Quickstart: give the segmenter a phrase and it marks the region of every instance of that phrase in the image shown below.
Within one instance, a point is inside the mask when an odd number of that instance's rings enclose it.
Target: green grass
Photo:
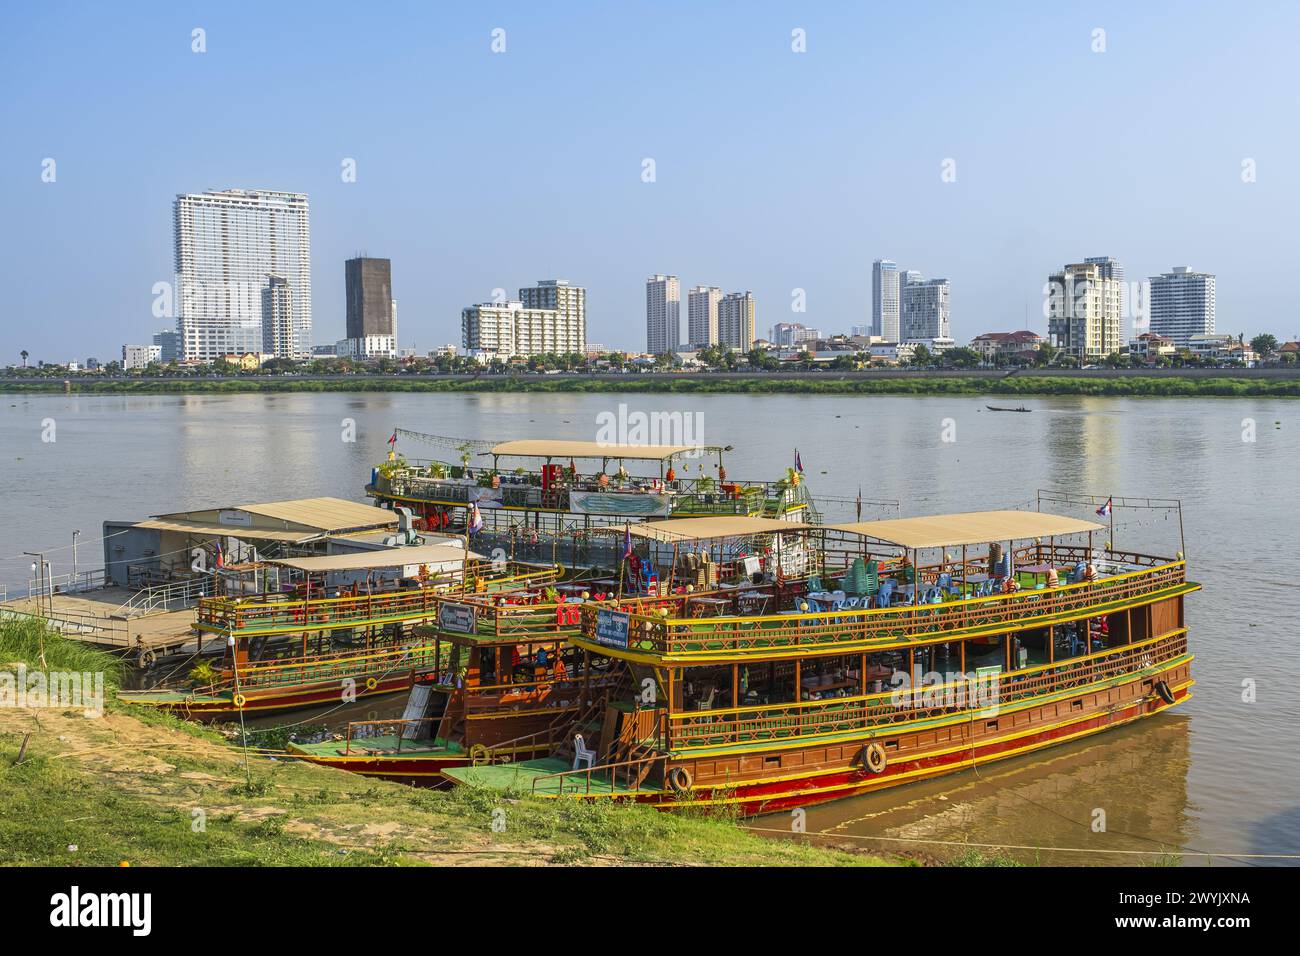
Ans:
[[[421,790],[300,762],[251,757],[246,767],[242,752],[211,729],[143,708],[120,705],[110,696],[105,717],[89,719],[76,712],[0,708],[0,865],[115,865],[124,859],[135,865],[405,865],[469,861],[488,865],[589,863],[695,865],[879,865],[881,858],[762,838],[716,816],[661,813],[643,806],[531,799],[522,795],[458,788],[447,791]],[[105,670],[107,684],[117,685],[121,673],[114,658],[33,626],[0,621],[0,669],[21,662],[35,669],[42,651],[48,669]],[[31,736],[24,762],[15,763],[25,733]]]

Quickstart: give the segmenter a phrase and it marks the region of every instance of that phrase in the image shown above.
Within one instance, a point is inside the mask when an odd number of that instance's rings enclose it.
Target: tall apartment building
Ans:
[[[678,276],[654,275],[646,280],[646,306],[647,352],[657,355],[667,351],[673,351],[680,347],[680,288]]]
[[[909,271],[907,284],[901,287],[900,322],[900,342],[925,344],[931,346],[948,342],[950,338],[950,281],[942,278],[923,280],[918,273]]]
[[[346,338],[359,339],[374,335],[396,336],[395,304],[392,295],[391,260],[384,258],[357,257],[345,261]]]
[[[1172,272],[1150,277],[1150,331],[1173,340],[1175,348],[1188,348],[1194,336],[1211,334],[1215,333],[1216,275],[1192,272],[1188,266],[1173,267]]]
[[[1094,264],[1100,267],[1100,276],[1104,279],[1112,279],[1120,283],[1120,312],[1121,318],[1129,315],[1128,306],[1128,290],[1124,278],[1124,271],[1122,266],[1114,257],[1104,256],[1097,257],[1085,257],[1084,264]]]
[[[585,352],[585,330],[575,314],[551,309],[528,308],[518,299],[503,304],[485,303],[465,308],[462,312],[462,344],[466,350],[484,360],[499,358],[504,360],[547,353]]]
[[[1063,270],[1049,277],[1047,301],[1049,339],[1052,345],[1073,356],[1082,364],[1098,361],[1119,350],[1121,343],[1121,281],[1104,275],[1105,267],[1098,263],[1076,263],[1066,265]]]
[[[719,301],[719,344],[739,352],[748,352],[753,348],[756,324],[756,304],[752,291],[728,293]]]
[[[266,353],[288,358],[310,358],[312,346],[312,318],[308,197],[304,194],[261,190],[230,189],[177,195],[174,204],[174,225],[177,323],[183,359],[210,362],[229,354]],[[268,298],[264,293],[272,284],[272,276],[283,280],[283,287]],[[266,342],[266,328],[283,328],[284,333],[273,342]],[[265,309],[287,306],[287,316],[268,316]]]
[[[719,341],[718,318],[718,307],[723,295],[720,288],[700,285],[688,292],[688,342],[692,347],[697,348],[717,345]]]
[[[269,277],[268,286],[262,291],[263,341],[263,353],[282,358],[303,357],[295,349],[295,330],[293,324],[292,299],[287,280],[281,276],[274,275]]]
[[[886,341],[899,342],[901,309],[900,292],[900,277],[896,263],[885,258],[873,262],[872,275],[871,325],[871,334],[882,337]]]
[[[541,280],[533,287],[520,288],[519,297],[525,309],[557,311],[568,335],[576,327],[581,347],[565,351],[586,351],[586,337],[585,287],[572,286],[566,279]]]

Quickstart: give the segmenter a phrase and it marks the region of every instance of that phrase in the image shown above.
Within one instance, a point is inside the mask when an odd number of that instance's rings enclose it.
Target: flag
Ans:
[[[802,464],[800,455],[798,449],[795,449],[795,458],[794,462],[796,471],[803,474],[804,469]]]
[[[220,540],[216,540],[216,553],[215,560],[216,568],[220,569],[224,568],[224,559]]]
[[[483,522],[480,510],[476,502],[472,502],[470,508],[468,526],[468,533],[473,534],[479,532],[483,526]]]
[[[856,520],[861,522],[862,508],[861,488],[859,487],[856,500]]]
[[[395,445],[397,441],[397,434],[395,430],[387,442],[390,445]]]
[[[632,556],[633,552],[632,547],[632,541],[630,533],[630,524],[625,524],[624,549],[623,558],[626,559]]]
[[[1110,516],[1112,509],[1112,499],[1108,498],[1107,502],[1095,511],[1097,515],[1104,518]]]

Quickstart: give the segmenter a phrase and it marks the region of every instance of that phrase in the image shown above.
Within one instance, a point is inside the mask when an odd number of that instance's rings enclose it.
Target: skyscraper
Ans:
[[[564,351],[586,351],[586,337],[585,288],[570,285],[566,279],[539,280],[536,286],[519,289],[520,300],[526,310],[549,310],[557,313],[562,327],[565,331],[562,337],[565,342],[574,342],[576,337],[577,346],[564,349]]]
[[[678,277],[658,274],[646,279],[646,294],[647,351],[653,355],[676,350],[680,344],[680,289]]]
[[[719,302],[718,335],[720,345],[740,352],[747,352],[752,349],[755,338],[756,316],[756,301],[751,291],[726,294]]]
[[[909,272],[907,284],[901,288],[900,341],[925,344],[929,346],[935,345],[937,340],[949,340],[950,308],[950,281],[943,278],[924,280],[916,273]]]
[[[720,288],[700,285],[688,292],[688,341],[692,347],[699,348],[719,344],[718,320],[718,308],[723,294]]]
[[[1188,266],[1173,267],[1172,272],[1150,278],[1150,331],[1172,339],[1176,348],[1187,348],[1193,336],[1215,333],[1216,275],[1192,272]]]
[[[346,338],[359,339],[375,335],[396,336],[396,325],[393,304],[391,276],[391,260],[384,258],[356,257],[345,262]]]
[[[1103,276],[1104,265],[1096,263],[1067,264],[1063,270],[1049,277],[1047,291],[1047,312],[1049,337],[1052,345],[1073,356],[1082,364],[1097,361],[1119,351],[1121,318],[1120,281]]]
[[[872,277],[871,334],[891,342],[898,342],[900,329],[900,292],[899,275],[896,263],[885,258],[873,262]]]
[[[312,346],[312,320],[308,197],[304,194],[261,190],[230,189],[177,195],[174,204],[174,228],[177,320],[183,359],[210,362],[226,354],[269,353],[288,358],[310,358]],[[266,328],[281,328],[284,334],[270,343],[266,342]],[[284,283],[271,297],[264,295],[275,276]],[[268,315],[267,309],[285,309],[288,314]]]

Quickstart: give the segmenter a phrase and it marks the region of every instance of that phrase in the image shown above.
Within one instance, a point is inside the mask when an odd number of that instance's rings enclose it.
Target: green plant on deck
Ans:
[[[192,685],[196,687],[205,686],[211,690],[219,678],[219,674],[210,661],[203,660],[190,670],[187,676]]]
[[[384,462],[379,466],[378,470],[381,476],[387,479],[390,479],[400,472],[404,471],[408,468],[408,464],[405,458],[399,455],[393,459]]]
[[[431,478],[438,480],[445,480],[448,476],[448,468],[444,463],[436,461],[430,464],[429,469],[429,474]]]

